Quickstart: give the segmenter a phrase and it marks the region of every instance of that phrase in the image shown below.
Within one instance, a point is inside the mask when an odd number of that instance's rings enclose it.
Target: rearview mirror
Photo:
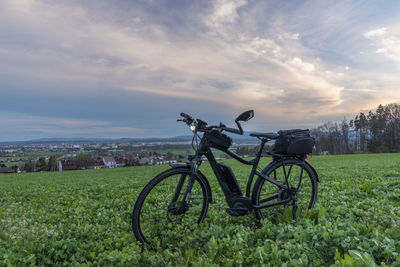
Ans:
[[[253,110],[250,110],[246,111],[239,115],[235,120],[235,122],[241,121],[245,121],[244,122],[249,120],[254,117],[254,112]]]

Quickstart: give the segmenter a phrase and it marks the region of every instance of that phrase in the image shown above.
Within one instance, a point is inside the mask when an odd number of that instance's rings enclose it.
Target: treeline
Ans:
[[[385,106],[379,105],[375,111],[370,111],[366,113],[361,112],[349,121],[345,118],[340,122],[329,122],[312,129],[312,134],[316,141],[316,154],[342,154],[360,152],[385,153],[386,152],[400,152],[400,105],[396,104],[390,104]]]
[[[241,156],[254,156],[258,153],[260,146],[258,145],[256,146],[241,146],[237,147],[235,153]],[[271,146],[266,144],[264,147],[265,151],[269,151],[273,149],[272,148]],[[225,155],[229,158],[231,157],[229,155]]]
[[[47,171],[56,171],[57,169],[57,161],[55,156],[50,156],[49,160],[47,162],[44,157],[40,157],[37,161],[31,160],[25,163],[23,167],[20,171],[30,172]],[[17,168],[17,166],[13,166],[13,168]]]

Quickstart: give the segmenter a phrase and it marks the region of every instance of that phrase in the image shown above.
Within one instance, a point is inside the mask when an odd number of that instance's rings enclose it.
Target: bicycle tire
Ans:
[[[191,172],[188,168],[172,168],[161,173],[152,179],[144,188],[139,195],[136,202],[133,210],[131,219],[133,232],[137,240],[142,243],[151,245],[157,239],[164,239],[168,240],[182,236],[182,233],[189,229],[192,230],[194,225],[198,227],[205,218],[209,204],[209,194],[205,181],[197,175],[195,177],[195,182],[192,189],[188,203],[187,210],[181,214],[173,214],[169,209],[174,194],[181,176],[185,175],[184,183],[178,197],[182,197],[189,179]],[[178,200],[173,203],[179,203]]]
[[[295,176],[300,177],[302,167],[304,167],[303,175],[298,193],[297,194],[297,218],[306,209],[311,209],[316,202],[317,198],[318,186],[317,175],[314,169],[300,160],[294,159],[286,159],[288,160],[273,161],[266,166],[261,173],[272,178],[273,178],[282,183],[284,182],[284,173],[286,172],[286,175],[291,170],[288,176],[289,184],[294,187],[299,186],[300,179]],[[261,205],[271,203],[278,200],[272,200],[264,202],[262,201],[269,198],[267,197],[276,194],[282,194],[278,187],[269,182],[265,179],[259,176],[254,185],[252,195],[252,200],[254,205]],[[268,212],[269,208],[264,209],[255,210],[256,217],[263,220]],[[285,166],[285,172],[282,167]]]

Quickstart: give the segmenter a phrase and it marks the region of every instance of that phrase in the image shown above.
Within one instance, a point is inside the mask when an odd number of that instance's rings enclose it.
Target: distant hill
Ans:
[[[108,143],[148,143],[161,142],[165,143],[172,142],[191,142],[193,135],[183,135],[185,136],[165,137],[157,137],[135,138],[115,138],[117,139],[109,138],[67,138],[63,137],[45,138],[36,139],[25,141],[16,141],[0,142],[0,145],[18,145],[41,144],[74,143],[101,143],[99,142]],[[246,132],[244,135],[238,135],[227,133],[236,143],[258,143],[258,139],[251,137],[250,138]]]
[[[43,138],[24,141],[16,141],[0,142],[0,145],[25,144],[44,144],[55,143],[53,144],[60,143],[97,143],[101,142],[108,143],[140,143],[145,142],[143,143],[152,142],[173,142],[186,141],[190,141],[192,137],[190,136],[182,136],[178,137],[154,138],[151,137],[147,138],[115,138],[117,139],[109,138],[63,138],[65,137],[59,138],[58,137],[52,138]]]

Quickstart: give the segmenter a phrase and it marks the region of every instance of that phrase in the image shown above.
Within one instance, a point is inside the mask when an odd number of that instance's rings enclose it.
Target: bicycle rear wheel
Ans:
[[[203,221],[207,213],[209,202],[209,198],[204,181],[196,175],[194,184],[186,201],[183,201],[183,196],[190,177],[190,170],[186,168],[173,168],[159,174],[147,184],[140,194],[135,204],[132,215],[132,229],[137,240],[143,243],[151,244],[158,239],[162,242],[162,240],[166,240],[177,239],[184,236],[187,230],[191,230]]]
[[[318,187],[317,182],[317,175],[314,170],[302,161],[295,159],[290,159],[282,161],[273,161],[263,169],[262,174],[274,179],[282,184],[286,184],[286,177],[290,188],[294,191],[297,201],[296,217],[301,216],[304,211],[312,208],[316,201],[317,197],[317,191]],[[287,199],[289,192],[280,188],[261,177],[258,177],[253,188],[252,200],[255,205],[263,205],[273,203],[282,200]],[[259,220],[274,215],[270,212],[280,208],[278,206],[272,209],[270,208],[256,210],[256,215]]]

